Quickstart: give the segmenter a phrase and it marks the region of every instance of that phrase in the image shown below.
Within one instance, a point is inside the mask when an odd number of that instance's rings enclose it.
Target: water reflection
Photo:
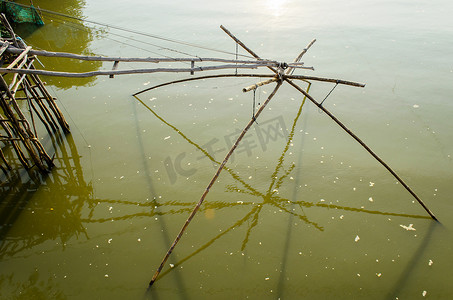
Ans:
[[[0,195],[1,199],[0,214],[2,222],[0,233],[0,259],[13,256],[25,250],[30,249],[49,240],[59,239],[63,249],[70,238],[82,236],[89,238],[83,224],[82,209],[87,209],[92,212],[96,204],[93,199],[93,189],[91,183],[86,183],[84,178],[80,161],[80,156],[71,135],[62,136],[58,133],[48,138],[56,152],[53,160],[57,166],[50,174],[44,174],[33,169],[26,171],[13,165],[13,170],[1,176]],[[24,225],[13,231],[9,231],[20,216]],[[31,201],[37,194],[41,195],[39,203]],[[16,157],[8,157],[13,164],[19,164]]]
[[[14,275],[5,276],[5,275],[0,276],[0,297],[3,299],[48,299],[63,300],[68,298],[59,287],[52,276],[46,279],[40,279],[40,273],[36,270],[28,276],[28,280],[24,280],[16,279]],[[3,294],[6,290],[8,294]]]
[[[284,183],[290,183],[292,172],[297,169],[295,163],[285,163],[289,150],[292,145],[296,126],[301,116],[306,99],[303,100],[295,117],[285,145],[272,174],[269,179],[269,185],[265,191],[261,191],[249,184],[231,168],[225,166],[224,170],[234,179],[235,183],[226,186],[226,192],[250,195],[251,201],[241,201],[237,203],[231,203],[219,201],[208,201],[204,203],[200,210],[209,215],[213,211],[228,208],[240,207],[247,212],[243,217],[235,221],[230,227],[221,230],[221,233],[214,237],[184,258],[173,264],[173,268],[166,271],[161,274],[161,278],[181,264],[205,250],[221,238],[230,232],[246,224],[248,226],[244,237],[241,244],[241,251],[245,250],[251,235],[254,229],[258,224],[260,214],[265,206],[271,206],[282,212],[289,214],[290,218],[296,218],[302,221],[309,226],[314,228],[320,231],[324,230],[323,226],[309,219],[304,212],[304,208],[316,207],[379,215],[406,217],[407,218],[430,219],[430,217],[418,215],[403,214],[343,206],[324,203],[317,203],[301,200],[297,191],[297,181],[291,199],[282,197],[279,195],[278,191]],[[157,118],[174,131],[187,142],[201,152],[216,165],[221,164],[208,151],[188,137],[179,129],[165,120],[139,98],[135,96],[138,101]],[[157,202],[156,208],[162,209],[159,214],[155,212],[149,215],[172,214],[189,214],[193,208],[194,203],[183,203],[175,201]],[[299,208],[301,212],[296,212],[295,206]],[[292,174],[297,177],[296,181],[299,180],[299,175]],[[258,197],[255,201],[251,197]]]
[[[39,6],[44,9],[47,9],[73,17],[69,18],[44,11],[41,12],[45,25],[37,28],[28,24],[15,24],[15,32],[24,39],[32,48],[60,52],[68,52],[87,55],[94,55],[89,46],[92,41],[105,33],[105,29],[97,29],[86,26],[81,19],[84,18],[82,10],[86,5],[85,1],[79,0],[51,1],[40,1]],[[40,60],[47,70],[67,70],[73,72],[87,72],[99,69],[103,63],[96,62],[68,59],[39,57]],[[85,78],[60,78],[46,77],[46,82],[61,89],[67,89],[77,86],[91,86],[96,81],[95,77]]]

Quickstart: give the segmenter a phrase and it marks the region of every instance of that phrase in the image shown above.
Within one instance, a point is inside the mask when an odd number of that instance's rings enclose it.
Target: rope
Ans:
[[[255,115],[256,99],[256,91],[258,87],[257,85],[256,87],[253,91],[253,101],[252,116],[253,121],[257,124],[258,124],[256,120]]]
[[[84,19],[57,12],[41,8],[37,8],[40,13],[44,13],[63,17],[75,20],[82,22],[85,22],[94,24],[123,31],[136,34],[153,38],[170,42],[183,45],[201,49],[222,53],[232,55],[236,54],[230,52],[209,47],[187,42],[169,38],[156,35],[135,30],[129,29],[114,25],[106,23]],[[29,8],[31,6],[18,3],[14,3],[23,7]],[[240,54],[237,55],[244,57],[251,58],[251,56]]]
[[[339,84],[338,80],[335,85],[325,97],[321,102],[320,105],[321,107],[324,102],[330,95],[337,86]]]

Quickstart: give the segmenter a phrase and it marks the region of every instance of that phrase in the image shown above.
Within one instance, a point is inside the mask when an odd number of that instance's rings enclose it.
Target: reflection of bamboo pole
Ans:
[[[269,102],[274,96],[281,85],[281,82],[278,82],[277,85],[269,96],[246,126],[239,136],[234,144],[227,154],[225,158],[215,174],[208,185],[201,197],[199,201],[189,216],[179,233],[175,240],[167,252],[149,284],[149,287],[151,287],[157,278],[159,274],[164,266],[169,256],[179,241],[187,227],[199,209],[208,193],[210,189],[213,185],[217,179],[228,160],[246,133],[253,124],[255,120],[261,113]]]
[[[282,75],[282,79],[287,82],[296,89],[303,94],[313,103],[320,109],[324,112],[336,123],[353,138],[368,152],[382,165],[390,172],[417,201],[434,220],[439,222],[437,218],[434,215],[427,207],[423,202],[402,179],[396,172],[392,169],[357,136],[350,130],[339,120],[312,97],[306,92],[301,88],[290,80]],[[245,45],[230,32],[226,28],[221,25],[221,29],[225,31],[228,35],[240,45],[248,52],[257,59],[260,59],[260,57]],[[271,67],[267,67],[277,74],[278,74],[278,71]]]

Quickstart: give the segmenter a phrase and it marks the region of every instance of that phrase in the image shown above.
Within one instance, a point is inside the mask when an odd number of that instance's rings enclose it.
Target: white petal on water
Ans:
[[[374,201],[372,197],[368,197],[370,198],[368,199],[371,203],[372,202]]]
[[[172,268],[174,268],[174,264],[170,264],[168,265]]]
[[[429,266],[432,266],[433,262],[431,259],[430,259],[428,263]]]
[[[358,242],[360,239],[361,238],[357,235],[356,234],[355,241],[356,242]]]
[[[427,291],[425,290],[422,292],[422,296],[425,297],[427,295]]]
[[[170,138],[172,136],[168,136],[163,139],[166,140]]]
[[[414,104],[413,107],[414,108],[418,108],[421,107],[417,104]]]
[[[409,231],[410,229],[410,231],[414,231],[417,229],[413,228],[413,224],[409,224],[409,226],[401,225],[399,226],[401,227]]]
[[[375,183],[374,182],[370,182],[369,185],[371,187],[373,187]]]
[[[376,273],[377,278],[378,277],[381,277],[383,275],[380,273]]]
[[[112,239],[111,237],[108,241],[108,243],[111,243]]]
[[[265,280],[269,280],[271,278],[267,277],[266,276]]]

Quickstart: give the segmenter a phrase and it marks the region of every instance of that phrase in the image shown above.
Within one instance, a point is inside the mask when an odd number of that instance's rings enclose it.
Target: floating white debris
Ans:
[[[380,273],[376,273],[377,278],[378,277],[381,277],[383,275]]]
[[[430,259],[428,263],[429,266],[432,266],[433,262],[431,259]]]
[[[413,107],[414,108],[418,108],[421,107],[417,104],[414,104]]]
[[[243,201],[237,201],[237,204],[243,204]]]
[[[141,242],[141,239],[139,238],[136,240],[139,242]]]
[[[358,242],[360,239],[361,238],[357,235],[356,234],[355,241],[356,242]]]
[[[372,202],[374,201],[372,197],[368,197],[370,198],[368,199],[371,203]]]
[[[425,297],[427,295],[427,291],[425,290],[422,292],[422,296]]]
[[[123,179],[125,177],[123,176],[122,176],[118,179]]]
[[[414,231],[417,229],[413,228],[413,224],[409,224],[409,226],[401,225],[399,226],[401,227],[409,231],[410,229],[410,231]]]
[[[344,215],[342,215],[338,218],[343,219],[344,217]]]
[[[373,182],[369,182],[369,186],[372,187],[373,187],[375,183]]]
[[[110,276],[107,274],[105,274],[104,277],[108,278]]]
[[[143,83],[144,87],[145,86],[150,84],[150,81]]]
[[[168,136],[163,139],[166,140],[170,138],[172,136]]]
[[[112,239],[111,237],[108,241],[108,243],[111,243]]]
[[[174,264],[170,264],[168,265],[172,268],[174,268]]]
[[[270,279],[271,278],[267,277],[265,279],[266,281]]]

